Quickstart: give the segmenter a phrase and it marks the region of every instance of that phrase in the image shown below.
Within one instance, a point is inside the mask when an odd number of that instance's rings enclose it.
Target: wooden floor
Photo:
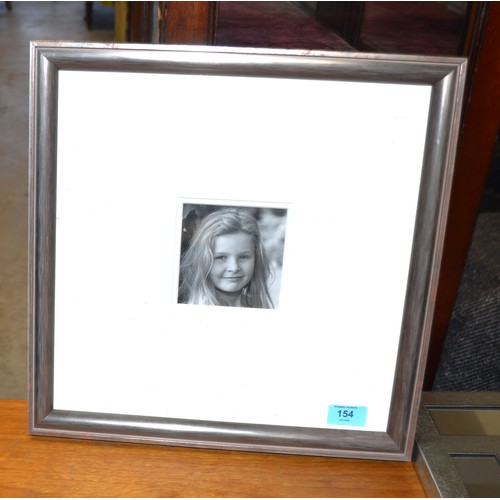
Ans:
[[[0,400],[0,497],[276,497],[425,497],[424,493],[412,463],[294,456],[192,449],[157,446],[28,436],[27,428],[27,403],[22,400]]]

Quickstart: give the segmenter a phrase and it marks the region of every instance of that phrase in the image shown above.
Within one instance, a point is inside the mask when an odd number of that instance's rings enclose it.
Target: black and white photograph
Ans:
[[[274,309],[278,307],[285,241],[287,209],[278,208],[211,205],[184,203],[183,208],[178,302],[189,304]]]

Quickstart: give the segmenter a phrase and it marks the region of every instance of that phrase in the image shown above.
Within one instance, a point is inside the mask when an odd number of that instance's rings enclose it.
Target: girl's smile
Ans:
[[[233,233],[216,237],[214,243],[214,261],[208,276],[217,290],[223,294],[234,295],[239,295],[241,291],[250,281],[253,275],[255,264],[255,245],[252,236],[242,231]]]

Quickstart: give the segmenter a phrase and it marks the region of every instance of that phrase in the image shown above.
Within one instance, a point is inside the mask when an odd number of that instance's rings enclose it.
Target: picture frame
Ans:
[[[31,43],[30,107],[29,370],[29,432],[34,435],[262,452],[393,460],[411,459],[445,229],[465,78],[466,60],[454,58],[260,49],[37,41]],[[280,275],[279,303],[270,307],[242,301],[243,285],[228,293],[209,275],[219,254],[241,257],[240,249],[220,250],[221,235],[208,240],[212,261],[204,275],[218,295],[238,296],[238,304],[178,300],[182,266],[183,207],[212,206],[252,209],[261,231],[278,237],[281,250],[270,260],[271,274]],[[258,243],[252,238],[253,264],[246,285],[256,282]],[[229,236],[246,232],[233,229]]]
[[[499,392],[439,392],[433,391],[422,394],[416,437],[416,443],[413,460],[422,485],[427,496],[437,498],[493,498],[498,496],[500,484],[498,477],[500,449],[500,438],[498,434],[500,419]]]

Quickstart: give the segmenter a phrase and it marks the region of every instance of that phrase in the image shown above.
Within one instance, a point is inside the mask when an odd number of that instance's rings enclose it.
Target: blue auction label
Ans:
[[[341,425],[362,427],[366,425],[367,411],[367,406],[353,406],[333,405],[329,405],[327,423],[333,425]]]

